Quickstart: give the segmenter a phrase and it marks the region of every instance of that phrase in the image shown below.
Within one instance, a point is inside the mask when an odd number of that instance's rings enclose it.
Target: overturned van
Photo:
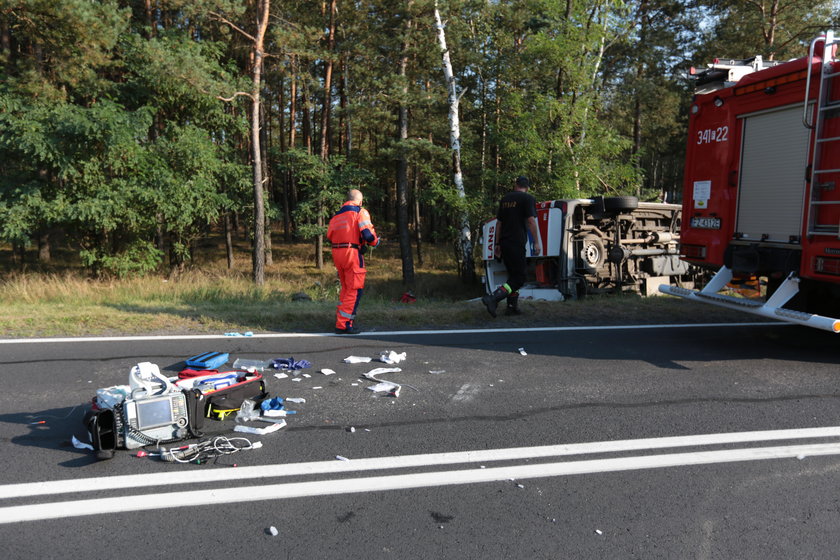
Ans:
[[[656,295],[659,286],[667,283],[690,288],[703,281],[707,273],[702,269],[680,260],[678,248],[682,206],[674,204],[639,202],[636,197],[620,196],[585,199],[553,200],[537,204],[537,219],[543,254],[533,257],[530,235],[527,244],[528,280],[520,291],[521,296],[547,300],[558,300],[578,298],[588,294],[616,292],[634,292],[644,295]],[[493,250],[497,222],[494,217],[483,224],[481,241],[485,288],[488,293],[507,280],[506,270],[502,262],[494,257]]]

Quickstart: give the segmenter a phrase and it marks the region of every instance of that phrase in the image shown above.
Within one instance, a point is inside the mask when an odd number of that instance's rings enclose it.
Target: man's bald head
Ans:
[[[350,189],[347,194],[347,201],[356,203],[360,206],[363,200],[363,196],[360,190],[356,189]]]

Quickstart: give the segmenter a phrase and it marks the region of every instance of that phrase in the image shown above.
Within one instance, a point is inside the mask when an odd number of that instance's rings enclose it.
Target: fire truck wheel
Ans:
[[[590,273],[596,273],[599,268],[603,265],[606,257],[606,252],[603,242],[600,237],[593,235],[586,235],[583,239],[581,253],[581,258],[585,269]]]
[[[606,211],[614,211],[621,212],[634,210],[638,208],[639,202],[637,197],[627,196],[620,196],[616,197],[609,197],[604,199],[604,207]]]

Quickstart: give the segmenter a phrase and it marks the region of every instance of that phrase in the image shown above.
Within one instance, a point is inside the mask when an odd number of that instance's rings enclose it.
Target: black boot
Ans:
[[[519,307],[519,293],[517,292],[512,294],[507,297],[507,306],[505,314],[509,316],[514,315],[521,315],[522,313]]]
[[[482,297],[482,301],[486,307],[490,315],[494,318],[497,316],[496,310],[499,302],[509,296],[508,290],[504,286],[500,286],[491,294],[486,294]]]

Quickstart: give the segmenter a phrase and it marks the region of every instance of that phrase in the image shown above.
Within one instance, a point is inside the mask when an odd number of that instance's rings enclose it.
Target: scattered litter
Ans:
[[[446,371],[444,370],[429,370],[430,375],[431,374],[436,374],[434,375],[446,373]]]
[[[404,303],[415,303],[417,300],[416,296],[410,291],[406,291],[399,299],[399,302]]]
[[[350,356],[342,360],[346,363],[354,364],[357,363],[367,363],[371,362],[371,358],[369,357]]]
[[[274,374],[274,377],[281,379],[288,378],[288,375],[285,373],[276,373],[278,374]]]
[[[280,410],[264,410],[262,414],[264,418],[265,417],[270,418],[284,417],[290,414],[296,414],[296,411]]]
[[[278,530],[275,526],[271,526],[268,530],[271,536],[275,536],[275,537],[279,535],[279,531]]]
[[[524,348],[524,347],[518,349],[519,353],[523,356],[527,356],[527,354]]]
[[[354,383],[356,382],[352,383],[351,382],[351,386],[357,386],[360,384],[358,383]]]
[[[41,421],[31,422],[30,425],[42,424],[44,424],[47,422],[44,420],[39,420]]]
[[[235,426],[233,431],[238,432],[249,433],[259,435],[264,435],[272,433],[278,430],[286,425],[285,419],[280,421],[281,422],[274,423],[269,426],[265,428],[254,428],[246,426],[240,425]]]
[[[311,363],[306,360],[296,360],[292,357],[288,358],[278,358],[271,361],[271,366],[276,369],[293,370],[305,369],[311,367]]]
[[[399,394],[401,390],[401,386],[398,385],[393,389],[389,392],[389,396],[394,397],[399,397]]]
[[[304,404],[307,400],[304,398],[298,398],[290,397],[285,399],[286,402],[296,403],[300,404]]]
[[[516,486],[517,488],[524,489],[524,485],[520,484],[522,483],[517,483]]]
[[[286,425],[286,421],[283,419],[274,418],[270,417],[272,415],[264,415],[256,418],[256,420],[269,423],[281,424],[281,428]],[[269,411],[272,412],[280,412],[284,413],[283,416],[287,413],[294,414],[294,411]]]
[[[313,386],[312,389],[314,390],[321,389],[324,387],[320,386]]]
[[[73,434],[72,439],[72,443],[75,448],[80,449],[85,449],[93,451],[94,449],[92,445],[87,443],[82,442],[75,437]]]
[[[326,368],[324,368],[320,370],[321,373],[325,375],[332,375],[336,373],[334,370]]]
[[[390,392],[394,390],[400,386],[398,384],[386,381],[381,381],[377,384],[366,388],[374,392]]]
[[[238,422],[245,422],[259,418],[260,412],[255,409],[255,402],[250,399],[244,399],[236,416],[235,420]]]
[[[243,359],[239,358],[234,361],[233,366],[234,369],[249,370],[253,367],[255,371],[264,371],[268,367],[270,362],[263,360]]]
[[[398,373],[402,371],[401,368],[375,368],[362,375],[363,377],[374,380],[379,381],[375,376],[387,373]]]
[[[596,534],[601,535],[604,533],[599,529],[596,529],[595,532]]]
[[[340,455],[336,455],[336,459],[342,461],[349,461],[349,459],[345,457]]]
[[[292,381],[298,382],[302,380],[302,378],[298,377],[294,377],[296,378],[292,378]]]
[[[269,411],[274,410],[278,411],[284,409],[284,404],[283,406],[284,399],[280,397],[275,397],[273,398],[264,400],[260,403],[260,407],[262,411]]]
[[[235,332],[225,332],[224,335],[227,336],[236,337],[240,337],[244,336],[249,337],[253,336],[253,332],[251,331],[246,331],[245,333]]]
[[[356,430],[355,427],[353,427],[351,426],[348,431],[351,433],[355,433]]]
[[[399,354],[393,351],[386,350],[380,353],[379,361],[389,364],[395,364],[405,360],[406,358],[406,351]]]
[[[303,377],[307,378],[311,378],[311,375],[309,374],[304,373],[303,375],[302,373]]]

